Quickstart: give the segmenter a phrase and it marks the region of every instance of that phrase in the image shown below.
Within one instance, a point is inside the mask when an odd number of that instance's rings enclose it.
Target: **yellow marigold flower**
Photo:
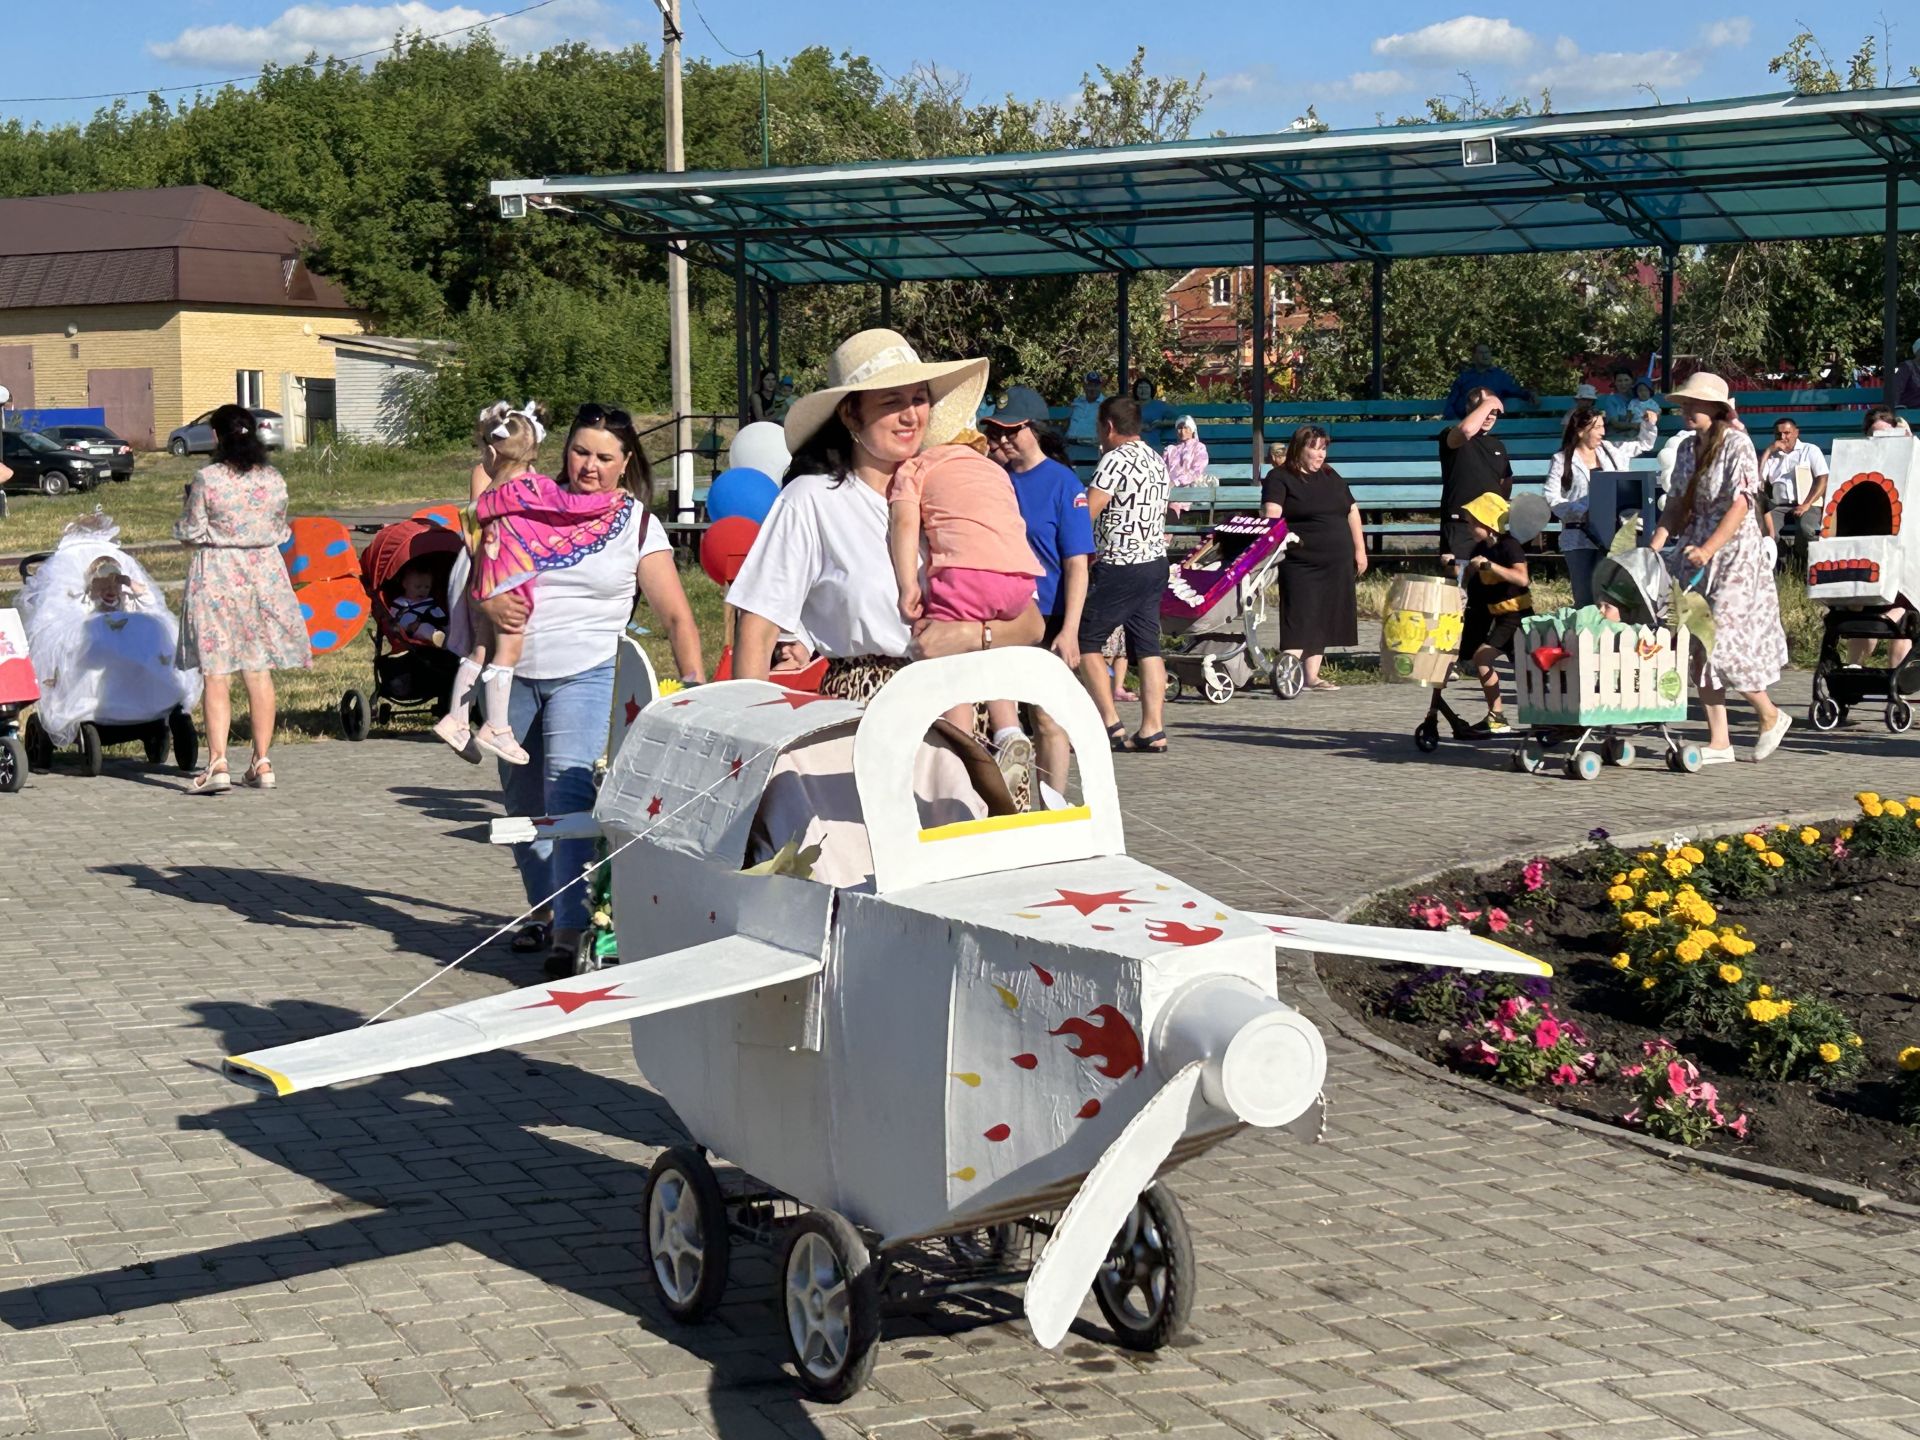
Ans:
[[[1920,810],[1920,797],[1910,796],[1905,799],[1905,803],[1909,810]]]
[[[1627,880],[1631,882],[1638,882],[1646,878],[1648,872],[1642,867],[1636,867],[1627,873]]]
[[[1848,1037],[1848,1045],[1853,1048],[1862,1048],[1864,1043],[1862,1037],[1857,1034],[1850,1034]]]
[[[1738,983],[1743,977],[1743,971],[1736,965],[1724,963],[1718,967],[1717,974],[1722,981],[1728,984]]]
[[[1857,792],[1854,798],[1863,808],[1869,805],[1880,803],[1880,797],[1877,792],[1864,791]]]
[[[1747,1003],[1745,1008],[1750,1018],[1759,1024],[1767,1024],[1780,1017],[1784,1012],[1778,1003],[1765,999],[1757,999]]]
[[[1647,929],[1656,923],[1655,917],[1644,911],[1629,911],[1622,915],[1622,923],[1632,930],[1637,931]]]
[[[1909,1046],[1902,1049],[1897,1056],[1897,1063],[1900,1069],[1909,1073],[1920,1072],[1920,1046]]]
[[[1693,943],[1699,946],[1704,950],[1710,950],[1718,944],[1718,936],[1713,932],[1703,928],[1694,930],[1688,937]]]
[[[1716,923],[1718,916],[1714,908],[1709,904],[1703,903],[1695,908],[1694,915],[1696,922],[1704,926]]]
[[[1775,832],[1784,832],[1788,830],[1788,825],[1783,822],[1777,822],[1773,828]]]
[[[1670,956],[1670,951],[1663,947],[1653,951],[1650,957],[1651,960],[1657,962],[1667,960]]]
[[[1728,852],[1730,848],[1729,842],[1722,840],[1716,841],[1714,846],[1715,852],[1723,854]]]
[[[1674,948],[1674,954],[1679,961],[1684,964],[1691,964],[1700,960],[1705,953],[1701,947],[1690,939],[1679,941]]]
[[[1780,1014],[1784,1016],[1791,1013],[1794,1007],[1794,1002],[1788,998],[1776,1001]]]
[[[1766,842],[1757,834],[1749,832],[1741,837],[1744,845],[1751,850],[1760,851],[1766,849]]]
[[[1628,878],[1626,872],[1617,872],[1611,878],[1611,884],[1616,885],[1624,884]]]
[[[1696,865],[1705,861],[1705,854],[1695,846],[1689,844],[1681,848],[1679,853],[1682,858]]]
[[[1876,802],[1876,803],[1863,807],[1867,816],[1871,818],[1880,818],[1886,813],[1884,806]]]
[[[1757,988],[1756,992],[1759,997],[1763,999],[1771,999],[1774,993],[1772,987],[1766,984],[1760,984]]]
[[[1665,906],[1671,897],[1668,891],[1648,891],[1644,897],[1644,901],[1649,910],[1656,910]]]
[[[1799,836],[1801,843],[1808,846],[1813,845],[1821,839],[1821,832],[1816,828],[1809,826],[1801,829]]]
[[[1851,825],[1842,829],[1838,838],[1843,841],[1847,841],[1852,839],[1855,831]]]
[[[1664,862],[1663,868],[1671,877],[1678,879],[1690,874],[1693,867],[1690,863],[1683,859],[1676,857]]]
[[[1907,814],[1907,807],[1898,801],[1886,801],[1883,807],[1885,814],[1889,817],[1896,819],[1905,818]]]
[[[1740,957],[1752,953],[1756,948],[1756,943],[1739,936],[1730,934],[1721,936],[1720,947],[1729,956]]]
[[[1629,903],[1634,899],[1635,891],[1630,887],[1623,884],[1617,884],[1609,888],[1606,898],[1616,903]]]
[[[1784,857],[1777,852],[1767,851],[1762,854],[1760,858],[1769,868],[1781,868],[1785,865]]]
[[[1824,1042],[1818,1048],[1818,1054],[1823,1063],[1834,1064],[1841,1058],[1842,1052],[1840,1046],[1831,1042]]]
[[[1654,987],[1656,983],[1655,977],[1647,976],[1642,979],[1642,989],[1650,989]]]
[[[1613,968],[1624,971],[1630,968],[1631,958],[1627,952],[1619,952],[1614,955],[1610,962]]]

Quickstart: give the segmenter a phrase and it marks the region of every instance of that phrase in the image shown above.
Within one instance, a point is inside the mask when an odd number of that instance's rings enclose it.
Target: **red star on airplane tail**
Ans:
[[[642,707],[638,703],[636,697],[630,695],[624,703],[625,722],[628,726],[632,725],[640,712]]]
[[[617,994],[621,986],[617,984],[593,990],[580,990],[572,991],[548,989],[548,1000],[514,1008],[521,1010],[544,1008],[557,1008],[567,1015],[591,1003],[632,998]]]

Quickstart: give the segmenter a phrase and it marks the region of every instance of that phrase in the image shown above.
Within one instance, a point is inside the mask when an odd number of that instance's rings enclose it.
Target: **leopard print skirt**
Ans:
[[[822,695],[864,706],[909,662],[901,657],[869,656],[849,658],[830,658],[819,689]],[[993,753],[992,729],[985,702],[979,702],[973,708],[973,735]],[[1017,807],[1023,811],[1030,807],[1031,782],[1024,780],[1009,781]]]

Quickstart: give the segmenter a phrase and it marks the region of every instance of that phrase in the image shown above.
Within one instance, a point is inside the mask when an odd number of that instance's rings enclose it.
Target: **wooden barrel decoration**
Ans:
[[[1382,621],[1381,674],[1386,683],[1442,685],[1459,650],[1463,631],[1464,593],[1457,585],[1436,577],[1400,576],[1391,585]]]

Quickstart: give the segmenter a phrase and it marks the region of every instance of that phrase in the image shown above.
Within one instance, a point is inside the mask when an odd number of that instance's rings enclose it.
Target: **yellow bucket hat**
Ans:
[[[1461,507],[1464,514],[1498,534],[1506,529],[1510,503],[1494,492],[1485,492]]]

